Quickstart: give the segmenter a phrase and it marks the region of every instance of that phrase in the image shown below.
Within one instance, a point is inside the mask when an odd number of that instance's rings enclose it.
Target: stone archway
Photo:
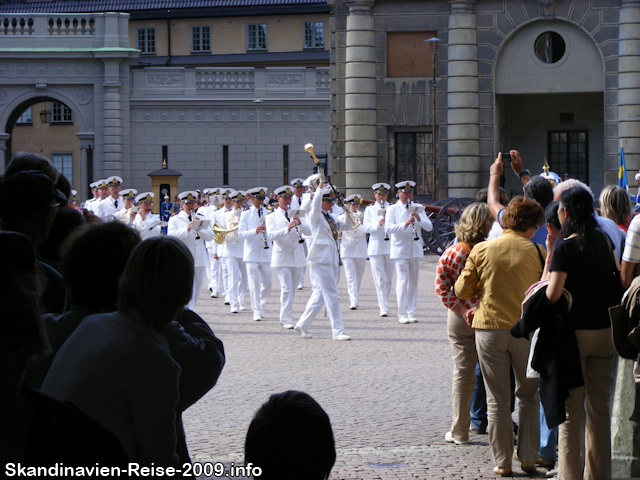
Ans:
[[[517,29],[504,43],[498,54],[494,70],[495,92],[495,125],[496,151],[519,150],[533,174],[542,173],[543,159],[548,159],[552,169],[562,177],[565,172],[591,185],[595,192],[603,187],[605,168],[605,94],[605,69],[602,54],[593,39],[579,27],[568,21],[533,21]],[[521,186],[517,178],[507,174],[505,187],[514,194],[521,193]]]

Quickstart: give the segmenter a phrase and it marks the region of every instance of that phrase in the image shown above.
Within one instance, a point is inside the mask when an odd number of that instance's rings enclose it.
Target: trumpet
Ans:
[[[331,187],[338,202],[340,207],[342,207],[345,211],[346,215],[350,220],[352,224],[352,230],[360,226],[360,222],[354,221],[349,208],[345,209],[344,203],[341,199],[336,189],[331,182],[327,178],[327,181]],[[318,159],[314,152],[313,144],[309,143],[305,145],[304,150],[310,154],[318,167],[320,168],[320,164]]]

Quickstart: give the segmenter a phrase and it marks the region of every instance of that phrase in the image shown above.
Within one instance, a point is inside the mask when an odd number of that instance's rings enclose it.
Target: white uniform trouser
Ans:
[[[229,278],[229,272],[228,257],[219,257],[221,272],[222,274],[225,303],[230,303],[230,299],[229,286],[230,285]]]
[[[305,265],[302,267],[302,271],[298,287],[303,288],[304,286],[304,278],[306,273],[307,267],[305,261]],[[305,259],[308,254],[308,248],[306,240],[302,245],[305,255]]]
[[[236,307],[245,306],[245,299],[247,287],[246,274],[246,269],[242,258],[231,257],[227,257],[227,264],[229,272],[229,302],[232,307]]]
[[[303,314],[299,320],[296,326],[300,327],[304,332],[307,332],[311,324],[323,307],[326,306],[330,321],[333,337],[344,333],[344,327],[339,305],[339,300],[337,286],[337,276],[339,268],[334,266],[314,263],[308,263],[313,289]]]
[[[264,315],[264,306],[272,288],[273,278],[273,273],[269,262],[246,262],[247,276],[252,310],[255,314]]]
[[[221,261],[219,258],[218,260],[214,259],[214,253],[208,249],[209,263],[210,267],[209,282],[209,287],[213,291],[211,292],[219,294],[224,291],[222,276]]]
[[[390,292],[392,283],[393,273],[395,266],[394,260],[391,260],[389,254],[382,254],[380,255],[373,255],[369,257],[372,274],[376,290],[380,312],[388,313],[388,299]]]
[[[194,268],[194,277],[192,297],[190,301],[186,307],[193,310],[199,298],[206,275],[206,266],[198,266]]]
[[[280,312],[280,323],[284,325],[292,323],[292,316],[293,304],[296,288],[299,283],[303,271],[303,267],[277,267],[276,270],[280,284],[281,289],[280,296],[281,307]]]
[[[347,284],[347,288],[351,306],[359,306],[359,292],[365,270],[366,258],[342,258]]]
[[[206,266],[205,268],[207,283],[208,288],[211,288],[212,277],[211,274],[211,263],[213,260],[212,255],[209,254],[209,249],[206,248],[206,242],[205,244],[205,251],[207,252],[206,259]]]
[[[398,308],[397,313],[399,319],[406,318],[414,318],[414,313],[417,307],[417,290],[421,258],[417,258],[407,258],[395,259],[395,265],[397,278],[396,283],[396,292]]]

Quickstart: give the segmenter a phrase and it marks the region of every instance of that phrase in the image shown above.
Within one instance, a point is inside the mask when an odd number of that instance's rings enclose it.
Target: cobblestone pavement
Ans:
[[[349,303],[343,272],[338,286],[346,333],[352,336],[352,342],[332,341],[328,318],[318,317],[309,330],[314,339],[304,341],[294,330],[285,330],[278,325],[279,285],[276,275],[263,322],[253,321],[250,309],[233,315],[221,298],[213,299],[204,290],[196,308],[224,343],[227,361],[217,385],[202,399],[185,413],[184,420],[189,448],[194,460],[242,464],[244,439],[253,414],[272,393],[293,389],[307,392],[314,397],[327,412],[332,422],[338,453],[331,479],[470,479],[495,478],[486,435],[470,435],[470,446],[456,446],[445,442],[444,435],[451,425],[450,411],[452,363],[446,330],[446,310],[434,293],[433,282],[437,257],[428,255],[421,266],[417,317],[419,323],[402,325],[396,320],[395,282],[390,299],[390,317],[380,319],[370,269],[367,265],[360,296],[360,307],[353,311],[348,309]],[[307,271],[304,289],[296,293],[294,320],[301,315],[311,290]],[[520,473],[518,462],[514,462],[514,474]]]

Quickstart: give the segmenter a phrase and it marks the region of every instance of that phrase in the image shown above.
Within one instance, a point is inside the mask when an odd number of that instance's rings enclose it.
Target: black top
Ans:
[[[573,305],[570,313],[574,320],[576,329],[592,330],[610,327],[608,308],[616,303],[612,301],[613,289],[613,280],[609,247],[603,233],[596,231],[585,252],[581,256],[578,251],[576,238],[566,239],[557,243],[553,256],[550,270],[568,273],[564,288],[570,292],[573,298]]]

